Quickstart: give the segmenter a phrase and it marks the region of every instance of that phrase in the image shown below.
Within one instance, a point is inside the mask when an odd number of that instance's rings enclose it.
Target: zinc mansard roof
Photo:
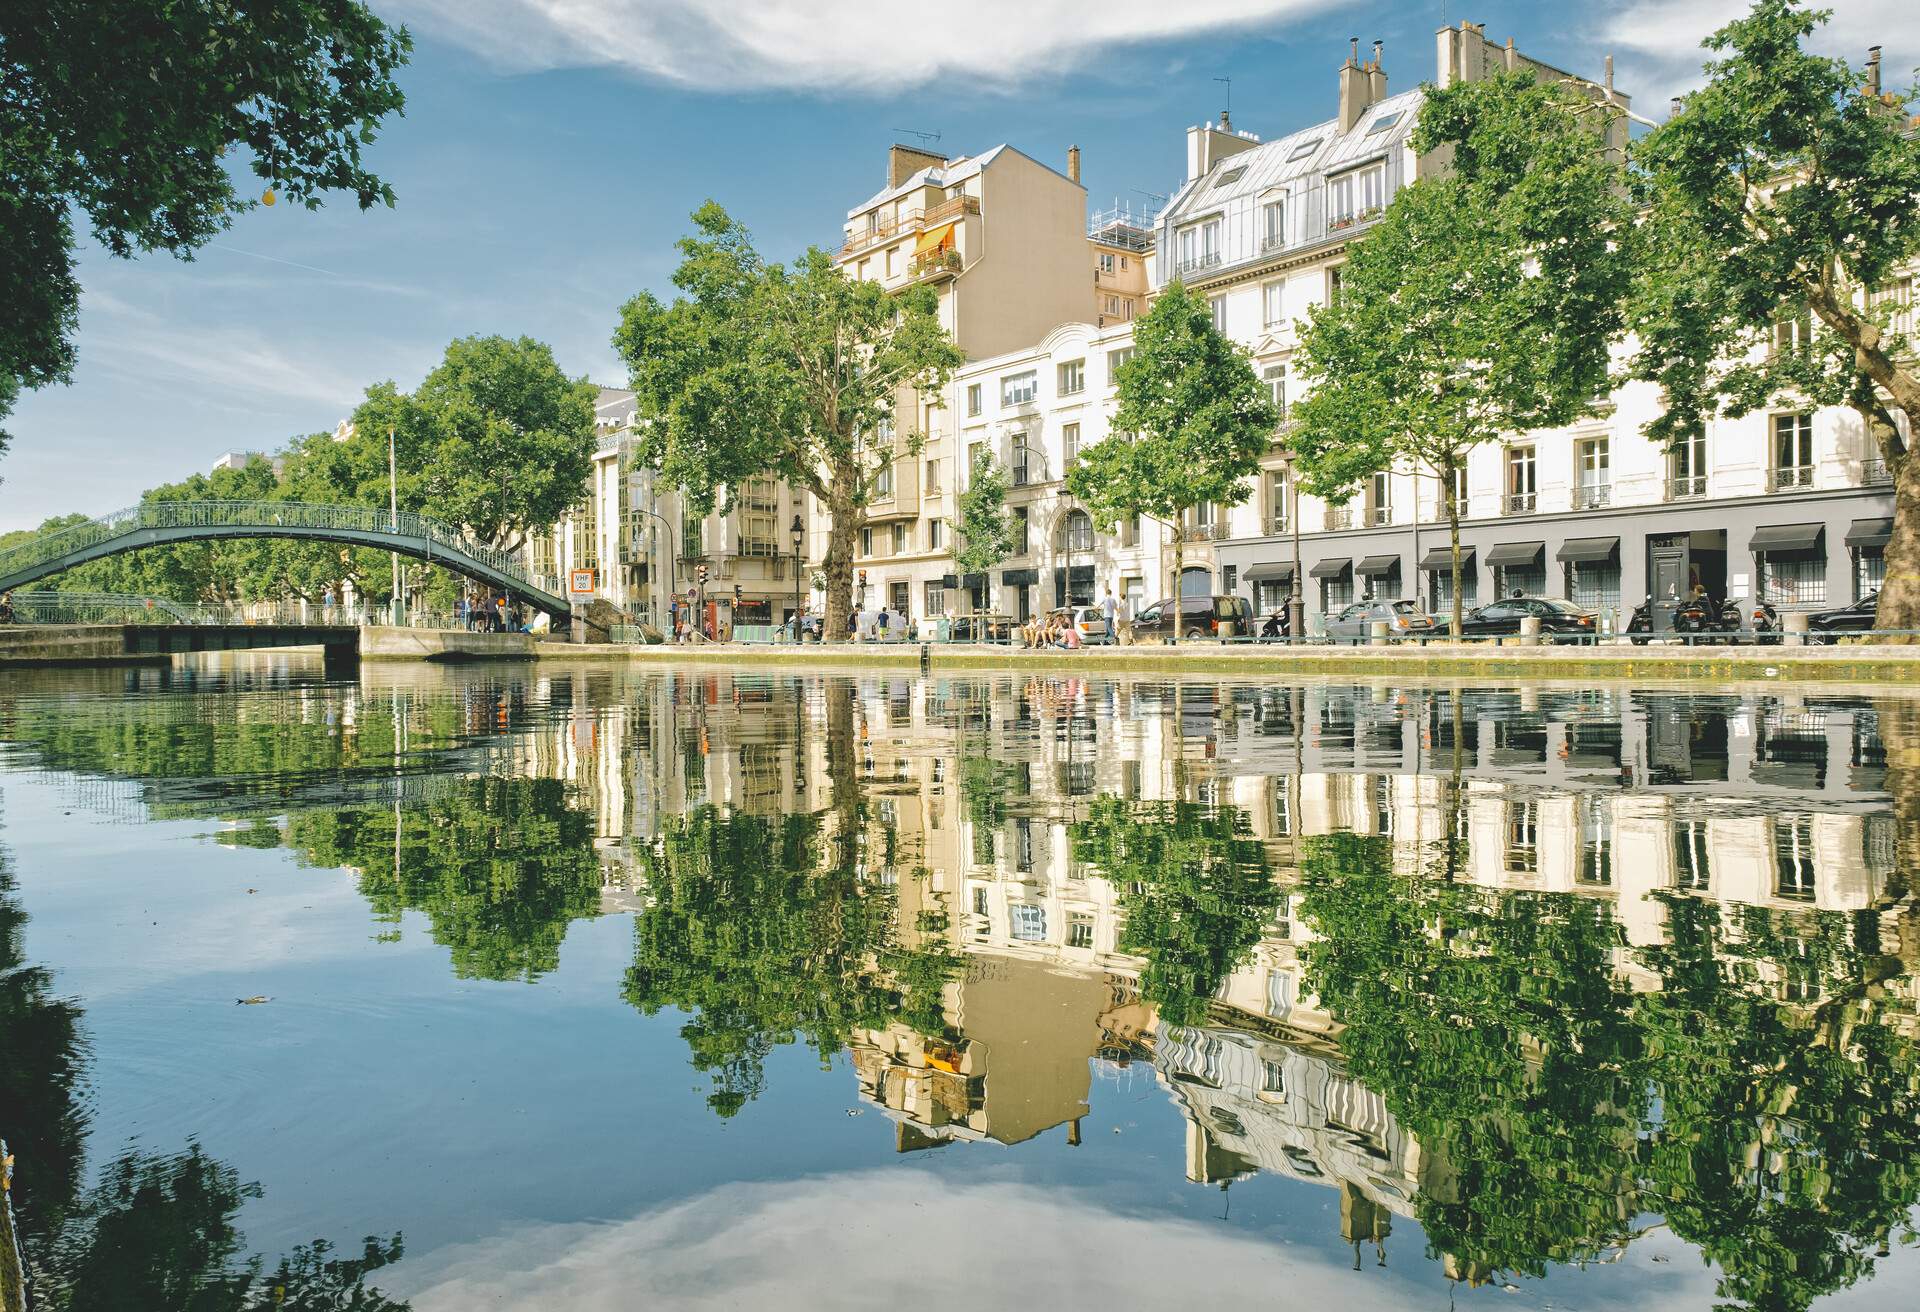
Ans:
[[[846,217],[852,219],[877,206],[925,186],[950,187],[978,174],[1003,152],[1012,149],[1003,142],[980,154],[921,169],[896,186],[886,188],[849,210]]]
[[[1168,230],[1190,218],[1213,212],[1237,200],[1279,189],[1297,190],[1302,181],[1314,187],[1347,168],[1397,151],[1410,139],[1425,93],[1419,88],[1388,97],[1367,109],[1350,133],[1340,133],[1337,117],[1221,159],[1203,176],[1184,185],[1160,218]]]

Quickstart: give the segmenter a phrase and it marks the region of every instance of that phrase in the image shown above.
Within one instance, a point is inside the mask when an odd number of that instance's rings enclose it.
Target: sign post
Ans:
[[[576,568],[568,571],[568,595],[572,609],[571,640],[577,644],[585,644],[587,640],[584,612],[585,604],[595,596],[596,570],[589,568]]]

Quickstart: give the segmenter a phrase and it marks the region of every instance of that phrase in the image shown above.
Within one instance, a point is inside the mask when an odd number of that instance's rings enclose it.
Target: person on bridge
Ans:
[[[10,589],[0,595],[0,625],[10,625],[16,622],[15,612],[13,604],[13,594]]]

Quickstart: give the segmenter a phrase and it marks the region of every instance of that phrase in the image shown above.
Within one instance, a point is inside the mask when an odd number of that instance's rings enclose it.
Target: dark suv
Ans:
[[[1180,601],[1177,622],[1173,600],[1166,599],[1144,606],[1132,620],[1132,633],[1136,642],[1157,637],[1175,637],[1197,639],[1222,637],[1222,624],[1232,623],[1234,636],[1245,637],[1251,635],[1254,618],[1251,605],[1245,598],[1229,595],[1183,597]]]

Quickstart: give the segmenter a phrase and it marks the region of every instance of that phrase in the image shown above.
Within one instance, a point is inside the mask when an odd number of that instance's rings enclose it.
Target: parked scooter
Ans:
[[[1762,599],[1756,599],[1752,608],[1751,618],[1756,644],[1765,645],[1776,645],[1781,641],[1780,634],[1781,629],[1779,615],[1774,606]]]
[[[1732,643],[1742,627],[1742,608],[1733,598],[1726,598],[1716,603],[1702,596],[1690,598],[1677,608],[1673,617],[1673,633],[1690,636],[1723,635],[1726,642]],[[1632,611],[1627,627],[1628,639],[1636,645],[1646,645],[1653,637],[1651,613],[1652,601],[1650,597]],[[1759,612],[1756,610],[1756,628],[1759,623]]]
[[[1287,607],[1279,607],[1269,612],[1263,619],[1260,626],[1258,636],[1263,639],[1276,639],[1290,636],[1290,619]]]

